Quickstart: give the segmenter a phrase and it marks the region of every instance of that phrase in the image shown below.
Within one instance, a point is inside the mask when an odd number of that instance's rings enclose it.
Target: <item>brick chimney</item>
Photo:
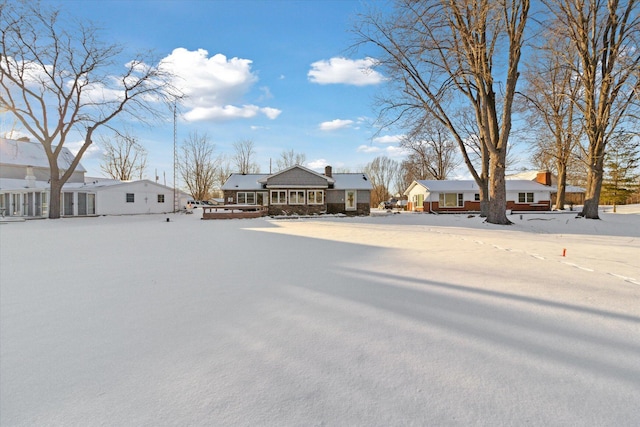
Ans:
[[[332,176],[332,167],[328,165],[325,168],[325,176],[329,177],[330,179]]]
[[[540,171],[539,173],[538,171],[536,178],[536,182],[548,186],[552,186],[551,173],[550,171]]]

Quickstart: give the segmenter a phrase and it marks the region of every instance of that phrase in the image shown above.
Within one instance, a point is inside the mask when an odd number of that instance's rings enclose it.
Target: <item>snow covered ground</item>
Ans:
[[[366,218],[271,219],[201,221],[197,214],[62,219],[0,224],[0,425],[5,426],[270,426],[359,425],[364,426],[443,425],[631,426],[640,423],[640,213],[637,207],[618,207],[618,213],[602,213],[602,220],[577,219],[573,213],[511,215],[512,226],[495,226],[465,215],[387,214],[380,212]]]

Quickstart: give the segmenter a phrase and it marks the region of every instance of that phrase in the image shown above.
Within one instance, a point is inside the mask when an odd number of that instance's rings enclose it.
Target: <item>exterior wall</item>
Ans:
[[[100,189],[97,193],[97,205],[96,210],[99,215],[143,214],[158,213],[165,213],[173,211],[173,190],[162,186],[159,186],[149,182],[142,181],[124,184],[120,184]],[[134,202],[127,203],[126,198],[127,193],[134,193]],[[158,194],[164,195],[164,202],[158,203]]]
[[[544,201],[540,201],[536,203],[531,204],[527,203],[517,203],[513,201],[507,201],[507,210],[520,211],[551,211],[551,203],[548,199]]]
[[[439,202],[426,202],[424,204],[424,212],[430,212],[428,211],[437,212],[480,212],[480,201],[475,201],[463,200],[463,207],[447,207],[439,208]]]
[[[327,213],[332,214],[343,214],[351,216],[365,216],[370,215],[370,190],[357,190],[356,195],[356,206],[355,210],[346,210],[345,195],[346,190],[327,190],[326,200],[327,204]]]
[[[324,191],[325,203],[321,205],[311,205],[307,204],[301,205],[279,204],[275,205],[268,202],[268,214],[272,216],[285,215],[307,215],[322,214],[326,213],[331,214],[336,214],[357,215],[361,216],[370,214],[370,191],[366,190],[358,190],[356,194],[356,206],[355,210],[346,211],[345,198],[345,190],[329,190],[320,188],[316,189],[310,188],[304,190],[319,190]],[[253,190],[224,190],[224,196],[225,204],[235,204],[237,200],[237,192],[253,192]],[[281,188],[282,191],[289,191],[289,188]],[[268,192],[270,198],[270,190],[259,190]]]
[[[448,212],[452,213],[459,212],[480,212],[480,202],[475,200],[475,192],[463,193],[463,207],[439,207],[439,200],[440,193],[428,193],[422,186],[417,186],[409,192],[409,200],[411,203],[411,210],[429,212]],[[515,191],[513,192],[507,192],[507,205],[506,209],[520,211],[547,211],[551,209],[550,192]],[[534,201],[531,203],[517,203],[518,195],[523,192],[530,193],[534,193]],[[424,203],[420,206],[415,206],[413,197],[421,194],[424,198]],[[452,190],[451,193],[461,193]]]

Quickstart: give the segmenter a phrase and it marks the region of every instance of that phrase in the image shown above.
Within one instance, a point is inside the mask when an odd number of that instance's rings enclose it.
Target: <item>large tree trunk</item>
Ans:
[[[579,216],[590,219],[599,219],[599,212],[598,210],[603,177],[602,170],[592,170],[589,171],[587,178],[587,186],[584,206]]]
[[[490,176],[491,178],[489,184],[489,209],[486,222],[503,225],[511,224],[506,215],[506,195],[505,172],[505,163],[502,155],[492,155],[490,161]]]
[[[49,208],[49,219],[59,219],[61,216],[61,191],[63,183],[59,178],[54,178],[53,173],[50,181]]]
[[[488,180],[484,179],[479,182],[480,206],[480,216],[484,218],[488,217],[489,211],[489,193]]]
[[[555,205],[557,210],[564,210],[566,191],[566,166],[561,162],[557,162],[557,169],[558,173],[557,180],[557,192]]]
[[[587,177],[585,201],[583,208],[579,216],[589,219],[599,219],[598,210],[603,177],[605,146],[604,141],[596,144],[591,144],[589,155],[589,165],[590,165]]]

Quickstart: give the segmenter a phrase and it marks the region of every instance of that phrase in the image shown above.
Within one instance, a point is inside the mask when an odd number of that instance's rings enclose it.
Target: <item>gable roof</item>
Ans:
[[[295,169],[311,174],[317,178],[321,178],[326,182],[326,186],[323,185],[324,188],[331,188],[335,190],[344,190],[348,189],[359,190],[371,190],[372,186],[367,176],[363,173],[340,173],[334,174],[330,177],[299,165],[296,165],[273,174],[232,174],[222,186],[222,190],[232,190],[249,191],[266,190],[267,183],[273,178],[277,178],[281,175],[285,175]],[[296,188],[297,183],[293,182],[290,184],[280,183],[272,188]],[[316,188],[319,186],[312,186],[307,186]]]
[[[49,169],[49,163],[44,149],[40,143],[26,142],[0,138],[0,164],[14,166],[29,166]],[[58,158],[58,167],[64,170],[68,169],[75,157],[68,148],[63,147]],[[82,165],[79,163],[74,172],[87,172]]]
[[[284,175],[293,170],[297,169],[320,178],[327,182],[328,185],[334,183],[334,179],[325,175],[312,170],[305,167],[301,165],[294,165],[292,166],[272,174],[266,175],[258,181],[262,184],[266,184],[269,180],[279,176],[280,175]]]

